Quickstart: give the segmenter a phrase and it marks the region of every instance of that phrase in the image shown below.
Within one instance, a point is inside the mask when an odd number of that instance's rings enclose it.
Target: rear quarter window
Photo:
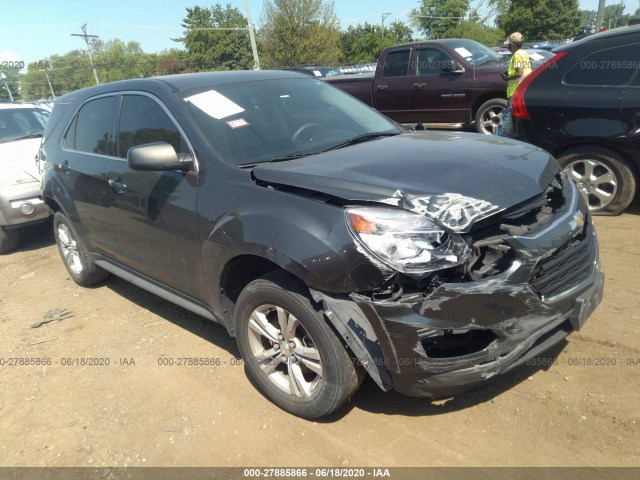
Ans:
[[[567,85],[596,86],[622,86],[628,84],[640,65],[640,57],[638,53],[640,49],[640,42],[626,45],[599,50],[585,56],[568,71],[565,75],[563,83]]]

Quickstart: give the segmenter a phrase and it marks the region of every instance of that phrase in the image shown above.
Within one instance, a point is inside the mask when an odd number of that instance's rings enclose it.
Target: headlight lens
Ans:
[[[464,263],[470,255],[470,248],[460,235],[448,232],[426,217],[403,210],[364,207],[347,209],[346,216],[348,228],[357,243],[378,260],[403,273],[420,276],[430,272],[455,266]]]
[[[2,173],[0,176],[0,186],[8,186],[27,183],[37,182],[38,180],[23,170],[19,168],[13,167],[8,167],[2,168]]]

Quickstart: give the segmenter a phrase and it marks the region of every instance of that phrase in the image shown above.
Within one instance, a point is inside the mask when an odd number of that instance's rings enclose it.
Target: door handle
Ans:
[[[414,83],[413,86],[415,88],[422,88],[426,87],[426,83]]]
[[[112,189],[116,194],[122,194],[126,192],[126,184],[124,184],[121,178],[117,178],[119,179],[110,179],[109,178],[108,183]]]
[[[377,85],[377,89],[380,90],[384,90],[388,89],[388,85]]]

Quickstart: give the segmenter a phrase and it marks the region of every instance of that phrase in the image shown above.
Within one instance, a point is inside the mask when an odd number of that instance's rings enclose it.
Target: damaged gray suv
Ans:
[[[331,414],[355,393],[368,374],[385,392],[394,389],[407,395],[437,398],[474,387],[523,363],[580,329],[602,298],[603,288],[595,231],[585,201],[548,153],[521,142],[473,134],[407,131],[350,96],[314,78],[290,72],[258,71],[191,74],[115,82],[67,94],[56,101],[39,156],[43,168],[43,198],[54,212],[54,234],[68,274],[80,285],[93,285],[112,273],[222,325],[236,338],[249,379],[261,393],[282,408],[300,417],[315,418]]]

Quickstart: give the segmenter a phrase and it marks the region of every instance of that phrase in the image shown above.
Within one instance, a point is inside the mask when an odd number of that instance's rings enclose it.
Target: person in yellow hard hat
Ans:
[[[511,129],[511,98],[520,81],[531,72],[531,62],[528,54],[522,48],[524,38],[522,34],[518,32],[513,32],[504,43],[512,54],[507,71],[501,74],[502,78],[507,82],[507,88],[506,93],[507,101],[507,105],[503,112],[502,121],[498,127],[496,134],[500,136],[508,136]]]

